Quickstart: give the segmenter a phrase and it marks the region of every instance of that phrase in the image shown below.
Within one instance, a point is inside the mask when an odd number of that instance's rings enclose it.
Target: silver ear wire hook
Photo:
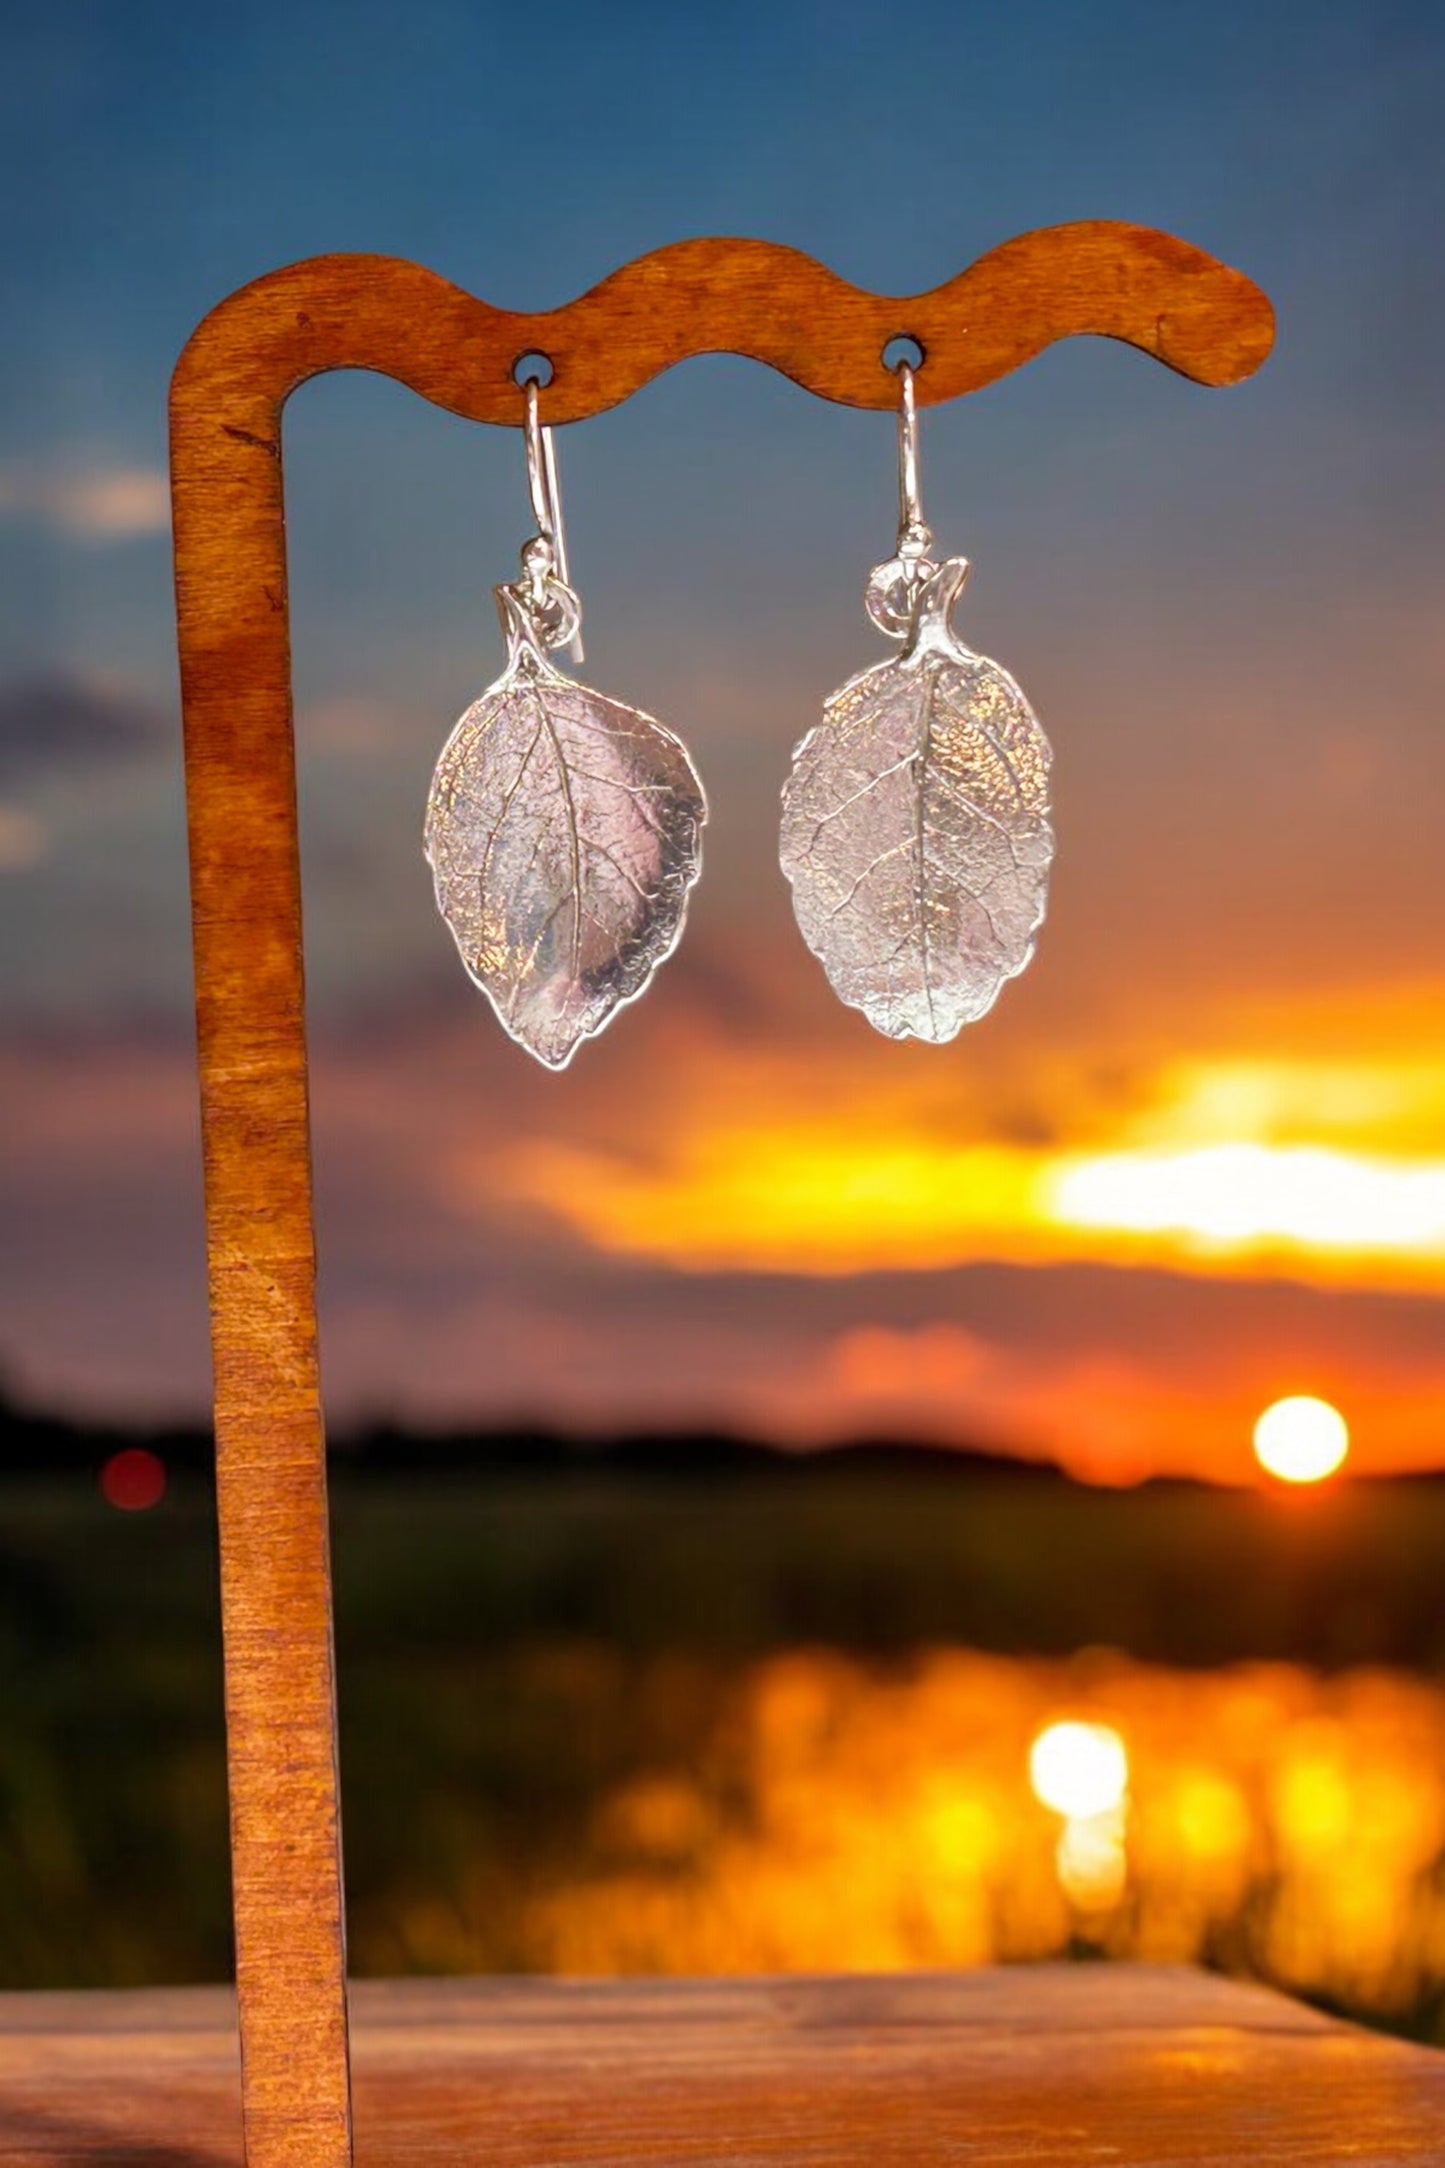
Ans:
[[[891,638],[910,638],[916,633],[918,600],[929,579],[940,569],[930,559],[934,537],[922,513],[918,427],[914,367],[905,360],[895,367],[900,385],[897,432],[899,522],[894,557],[875,567],[865,593],[865,609],[877,628]]]
[[[922,512],[919,461],[919,440],[913,365],[905,360],[899,364],[900,400],[898,419],[899,493],[899,518],[898,555],[910,559],[923,559],[932,546],[933,538]]]
[[[563,519],[553,429],[540,424],[538,379],[529,376],[525,385],[525,446],[529,494],[540,537],[550,547],[553,574],[564,587],[570,587],[565,530]],[[568,643],[568,651],[573,661],[580,664],[585,658],[580,626]]]

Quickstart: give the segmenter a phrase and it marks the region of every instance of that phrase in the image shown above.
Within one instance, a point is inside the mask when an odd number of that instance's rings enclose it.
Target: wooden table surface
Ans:
[[[1277,2168],[1347,2162],[1358,2168],[1445,2161],[1445,2057],[1338,2024],[1268,1992],[1177,1967],[1053,1966],[931,1975],[711,1982],[419,1981],[359,1984],[353,1991],[358,2161],[366,2168],[539,2168],[811,2164],[815,2166],[1040,2163]],[[0,1996],[0,2168],[202,2168],[241,2161],[233,1998],[222,1989]]]

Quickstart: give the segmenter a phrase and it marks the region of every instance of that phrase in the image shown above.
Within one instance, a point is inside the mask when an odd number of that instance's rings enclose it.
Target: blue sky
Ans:
[[[940,539],[975,559],[966,630],[1022,677],[1057,741],[1062,848],[1053,925],[1039,965],[968,1054],[959,1103],[1015,1104],[1018,1076],[1056,1061],[1135,1076],[1173,1054],[1242,1044],[1273,1005],[1435,981],[1445,934],[1438,882],[1442,428],[1437,380],[1445,26],[1428,5],[726,7],[321,6],[56,6],[10,26],[0,122],[6,339],[0,345],[0,854],[15,903],[0,923],[0,1025],[22,1107],[54,1107],[53,1061],[94,1088],[68,1132],[69,1176],[35,1189],[38,1112],[15,1127],[14,1209],[45,1214],[44,1242],[16,1276],[0,1356],[38,1390],[130,1405],[194,1402],[205,1380],[195,1287],[196,1201],[184,1075],[188,975],[163,466],[165,379],[192,324],[224,292],[285,260],[347,247],[412,256],[498,303],[546,308],[663,240],[718,230],[786,240],[878,290],[919,291],[1016,231],[1077,216],[1120,216],[1177,231],[1251,273],[1280,308],[1279,352],[1254,383],[1212,395],[1102,341],[1072,344],[925,425],[925,491]],[[870,657],[859,590],[892,537],[892,446],[886,421],[826,407],[747,363],[705,359],[562,439],[563,479],[594,682],[657,712],[693,742],[714,801],[706,880],[671,983],[704,1038],[791,1050],[805,1095],[829,1065],[875,1059],[818,1001],[774,872],[777,782],[821,694]],[[307,386],[289,409],[287,451],[313,1011],[339,1078],[393,1075],[417,1112],[466,1001],[416,853],[421,795],[446,727],[497,666],[489,593],[527,532],[519,450],[508,432],[464,427],[391,385],[354,377]],[[350,1356],[385,1310],[400,1402],[429,1303],[467,1327],[500,1272],[567,1345],[645,1338],[641,1309],[702,1299],[661,1265],[620,1267],[554,1226],[428,1216],[378,1131],[366,1146],[317,1084],[339,1394],[380,1399],[394,1387]],[[659,1047],[642,1010],[592,1056],[600,1081],[540,1085],[465,1012],[501,1132],[601,1135]],[[724,1415],[729,1287],[714,1287],[710,1352],[672,1378],[674,1401]],[[994,1309],[920,1276],[887,1301],[920,1328]],[[860,1283],[808,1332],[865,1329],[879,1298]],[[1129,1361],[1154,1293],[1097,1330]],[[1048,1306],[1035,1279],[1014,1304],[1021,1343]],[[480,1364],[458,1372],[457,1399],[493,1411]],[[158,1062],[157,1077],[107,1089],[108,1063]],[[108,1325],[105,1292],[129,1259],[127,1296]],[[547,1401],[544,1363],[507,1388]],[[598,1368],[599,1409],[629,1414]],[[812,1317],[817,1289],[782,1293]]]

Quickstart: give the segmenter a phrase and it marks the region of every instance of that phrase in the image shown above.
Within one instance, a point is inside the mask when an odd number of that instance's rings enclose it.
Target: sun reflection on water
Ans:
[[[1032,1790],[1040,1802],[1063,1817],[1064,1823],[1055,1850],[1055,1867],[1062,1892],[1083,1911],[1107,1910],[1123,1897],[1128,1878],[1126,1839],[1129,1766],[1125,1742],[1111,1725],[1075,1720],[1054,1720],[1036,1735],[1029,1753],[1029,1773]]]
[[[1069,1818],[1088,1819],[1119,1809],[1128,1787],[1128,1760],[1124,1742],[1109,1724],[1062,1719],[1048,1724],[1037,1734],[1030,1749],[1029,1766],[1031,1784],[1036,1797],[1046,1806]]]
[[[1328,1678],[1287,1666],[1256,1665],[1216,1674],[1177,1674],[1098,1654],[1063,1666],[940,1649],[891,1674],[823,1650],[785,1653],[740,1673],[725,1715],[696,1766],[653,1770],[622,1783],[600,1804],[587,1853],[533,1892],[526,1931],[531,1963],[558,1971],[692,1973],[952,1965],[1049,1957],[1086,1943],[1108,1956],[1213,1962],[1386,2017],[1415,2006],[1445,1977],[1445,1692],[1379,1670]]]

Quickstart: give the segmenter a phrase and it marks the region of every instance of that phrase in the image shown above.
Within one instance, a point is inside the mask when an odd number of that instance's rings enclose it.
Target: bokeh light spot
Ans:
[[[143,1448],[125,1448],[112,1455],[102,1466],[99,1477],[99,1486],[107,1503],[118,1510],[129,1512],[144,1511],[156,1506],[164,1496],[167,1479],[164,1463],[154,1452]]]
[[[1037,1735],[1030,1750],[1030,1780],[1037,1799],[1052,1810],[1073,1819],[1087,1819],[1114,1812],[1123,1801],[1128,1785],[1128,1760],[1123,1740],[1113,1728],[1103,1723],[1075,1721],[1052,1722]]]
[[[1125,1843],[1125,1813],[1122,1805],[1108,1812],[1067,1819],[1054,1852],[1057,1877],[1066,1897],[1083,1911],[1103,1911],[1116,1905],[1127,1887],[1128,1867]]]
[[[1254,1450],[1259,1463],[1267,1472],[1288,1483],[1314,1483],[1331,1475],[1342,1465],[1349,1448],[1349,1431],[1343,1415],[1331,1403],[1310,1395],[1293,1395],[1275,1402],[1261,1414],[1254,1429]]]

